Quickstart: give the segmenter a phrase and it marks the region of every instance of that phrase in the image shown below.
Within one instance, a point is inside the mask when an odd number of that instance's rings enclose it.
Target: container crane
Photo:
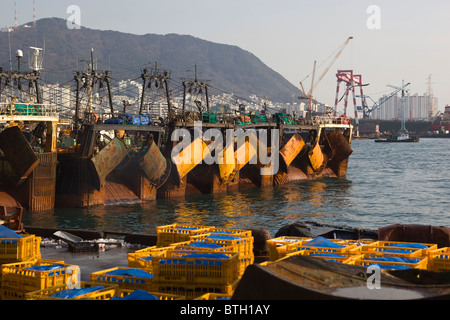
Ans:
[[[308,99],[308,110],[310,117],[311,115],[311,106],[313,94],[314,89],[315,89],[328,72],[332,66],[339,57],[345,48],[353,37],[348,37],[346,41],[344,43],[338,50],[336,54],[330,63],[324,71],[318,78],[315,82],[316,62],[315,60],[314,65],[314,66],[312,74],[312,81],[310,90],[307,95],[301,81],[300,84],[304,95],[303,99]]]

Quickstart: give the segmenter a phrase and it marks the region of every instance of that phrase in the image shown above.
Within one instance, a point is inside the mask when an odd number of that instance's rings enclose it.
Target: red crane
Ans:
[[[359,118],[358,117],[358,111],[365,110],[365,103],[364,99],[361,99],[361,106],[357,106],[356,99],[355,91],[355,87],[360,87],[360,96],[363,97],[363,86],[367,86],[363,83],[361,75],[355,75],[353,70],[338,70],[336,75],[337,79],[336,100],[335,98],[334,115],[336,118],[337,114],[337,107],[339,102],[345,97],[344,104],[344,116],[347,116],[348,98],[349,92],[352,91],[354,108],[355,115],[355,119]],[[342,97],[339,99],[340,86],[343,81],[346,85],[346,89]]]

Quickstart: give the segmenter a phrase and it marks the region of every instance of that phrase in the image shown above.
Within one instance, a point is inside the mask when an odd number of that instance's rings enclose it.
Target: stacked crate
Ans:
[[[294,242],[286,244],[285,249],[286,254],[285,257],[290,257],[294,255],[298,255],[314,257],[319,259],[337,262],[346,263],[353,255],[352,251],[357,247],[357,244],[351,241],[331,239],[327,239],[320,236],[313,239],[303,239],[302,241]]]
[[[253,245],[252,231],[201,226],[173,224],[165,226],[157,227],[157,246],[141,250],[128,256],[128,265],[144,268],[153,272],[153,280],[152,285],[155,292],[184,296],[189,300],[208,293],[222,294],[231,297],[246,267],[254,262]]]
[[[2,225],[0,225],[0,268],[1,270],[3,265],[26,262],[29,263],[41,258],[40,246],[41,238],[34,235],[27,234],[21,235]],[[6,290],[1,290],[3,279],[3,272],[0,272],[0,294]]]
[[[180,224],[172,224],[170,225],[160,226],[156,228],[157,236],[157,247],[163,247],[170,246],[171,244],[180,242],[189,241],[193,239],[193,237],[203,235],[214,227],[206,226],[200,226]]]
[[[23,262],[30,260],[37,259],[41,258],[40,250],[40,246],[41,238],[34,235],[25,235],[21,236],[17,234],[17,237],[5,238],[0,238],[0,264],[10,263]]]
[[[312,238],[305,237],[287,236],[280,236],[282,237],[277,237],[266,241],[268,249],[270,261],[275,261],[280,259],[284,257],[289,253],[288,251],[288,245],[302,244],[308,241],[312,240]]]
[[[438,249],[430,250],[428,253],[428,257],[429,261],[428,268],[429,270],[437,272],[446,272],[450,271],[450,247],[444,247]]]
[[[65,285],[72,289],[80,284],[80,270],[78,266],[66,264],[63,261],[55,260],[36,259],[31,261],[7,264],[1,265],[2,279],[2,285],[1,290],[2,300],[24,300],[27,293],[50,288],[56,286]]]
[[[93,283],[109,285],[117,285],[119,289],[137,290],[152,291],[152,284],[153,274],[144,270],[137,268],[116,267],[91,273],[90,278],[91,282]]]
[[[169,250],[173,250],[174,246],[159,247],[157,246],[152,246],[147,248],[141,249],[131,253],[128,253],[127,257],[128,261],[128,267],[133,268],[139,268],[151,273],[153,272],[152,261],[152,257],[157,254],[165,255]]]
[[[410,269],[408,268],[437,270],[439,269],[431,259],[437,257],[443,250],[438,250],[436,244],[365,240],[346,240],[326,239],[322,237],[317,237],[311,240],[289,237],[285,243],[280,246],[272,245],[275,250],[274,259],[278,253],[278,258],[289,257],[294,255],[298,255],[314,257],[319,259],[366,267],[375,265],[383,269]],[[279,243],[284,239],[280,239],[275,238],[273,243]]]
[[[219,253],[204,251],[193,251],[175,250],[169,252],[166,257],[153,256],[154,277],[153,286],[156,292],[183,295],[190,299],[209,292],[226,294],[231,296],[235,289],[239,280],[238,253]]]
[[[252,236],[240,235],[239,234],[229,235],[210,233],[210,234],[196,240],[191,243],[190,246],[194,246],[195,245],[199,246],[203,244],[205,246],[217,246],[216,251],[219,250],[238,253],[238,263],[239,275],[240,277],[244,274],[245,270],[248,266],[254,262],[253,244],[254,240]]]
[[[417,269],[428,269],[429,253],[437,249],[437,244],[418,243],[383,241],[375,241],[375,242],[353,249],[352,252],[354,255],[354,261],[351,263],[359,266],[367,266],[376,265],[383,269],[408,269],[412,268]]]
[[[71,288],[66,284],[62,284],[26,293],[25,296],[25,300],[109,300],[116,296],[117,290],[117,285],[100,285],[96,283],[81,282],[77,288]]]

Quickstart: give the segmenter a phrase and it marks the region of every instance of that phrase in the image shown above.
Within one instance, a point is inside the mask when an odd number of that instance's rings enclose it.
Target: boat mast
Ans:
[[[17,66],[17,70],[6,71],[2,68],[0,68],[0,101],[2,101],[2,95],[5,95],[5,103],[9,99],[11,102],[16,96],[11,89],[15,88],[18,98],[23,93],[22,88],[22,81],[28,82],[29,92],[30,97],[32,92],[34,97],[33,99],[35,103],[42,104],[42,99],[40,93],[39,83],[40,77],[40,70],[42,70],[42,63],[40,55],[41,48],[29,47],[34,50],[33,60],[31,64],[30,63],[32,72],[20,71],[21,63],[20,61],[23,56],[22,50],[17,50],[16,55],[18,64]]]
[[[206,113],[207,111],[210,122],[211,118],[209,101],[208,90],[209,85],[204,80],[198,80],[197,75],[197,65],[195,65],[194,79],[186,79],[182,81],[183,89],[183,108],[182,106],[184,120],[186,123],[186,94],[189,93],[190,95],[199,94],[205,94],[206,104]],[[202,111],[200,107],[200,101],[195,101],[200,113],[200,117],[202,117]]]
[[[80,116],[80,105],[81,97],[80,93],[82,88],[87,89],[87,94],[88,98],[87,105],[85,111],[87,117],[95,112],[92,107],[93,103],[93,92],[95,84],[99,82],[99,88],[103,88],[103,83],[106,83],[107,89],[108,100],[112,116],[114,113],[110,83],[110,78],[109,71],[97,71],[94,62],[93,49],[91,49],[91,57],[89,62],[88,60],[88,70],[83,72],[77,71],[75,74],[74,78],[76,82],[76,99],[75,108],[74,123],[84,122]]]
[[[167,113],[168,121],[171,122],[171,116],[172,112],[171,107],[171,103],[169,89],[169,82],[171,78],[171,72],[164,70],[162,71],[157,68],[157,63],[155,63],[154,68],[151,69],[150,74],[148,69],[146,68],[142,70],[141,77],[143,81],[142,91],[139,114],[141,115],[144,110],[144,102],[146,93],[146,89],[152,87],[152,85],[158,88],[164,88],[164,92],[167,104]]]

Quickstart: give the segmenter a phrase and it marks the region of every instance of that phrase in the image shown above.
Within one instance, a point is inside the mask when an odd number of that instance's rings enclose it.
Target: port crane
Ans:
[[[300,97],[300,99],[307,99],[308,101],[308,109],[309,117],[311,117],[311,107],[313,96],[313,91],[328,72],[332,66],[339,57],[345,48],[353,37],[348,37],[346,41],[344,43],[338,50],[334,57],[326,68],[323,72],[318,78],[319,79],[315,80],[316,65],[316,61],[314,61],[314,65],[312,75],[311,87],[307,95],[303,86],[303,79],[300,83],[303,93],[303,97]],[[309,77],[308,75],[305,79]]]
[[[358,112],[359,108],[356,104],[355,87],[360,87],[361,96],[363,96],[363,87],[370,84],[363,84],[362,75],[358,75],[354,74],[353,70],[338,70],[336,75],[337,79],[337,83],[336,96],[334,110],[334,116],[337,116],[337,107],[339,102],[345,97],[344,108],[344,116],[347,116],[348,96],[350,91],[352,90],[354,107],[355,117],[356,121],[358,118]],[[342,97],[338,101],[340,85],[343,81],[346,85],[346,90]],[[365,102],[362,98],[362,109],[365,105]]]
[[[363,101],[364,101],[362,110],[363,112],[363,118],[367,119],[368,118],[370,117],[370,114],[393,97],[397,95],[400,91],[403,91],[403,96],[404,94],[405,88],[409,85],[411,84],[407,82],[406,86],[404,83],[402,87],[397,87],[390,85],[387,86],[392,87],[396,89],[396,90],[391,93],[387,96],[382,98],[378,103],[373,100],[370,96],[362,95],[356,97],[361,97]],[[367,97],[373,101],[374,105],[371,107],[369,107],[366,101]]]

